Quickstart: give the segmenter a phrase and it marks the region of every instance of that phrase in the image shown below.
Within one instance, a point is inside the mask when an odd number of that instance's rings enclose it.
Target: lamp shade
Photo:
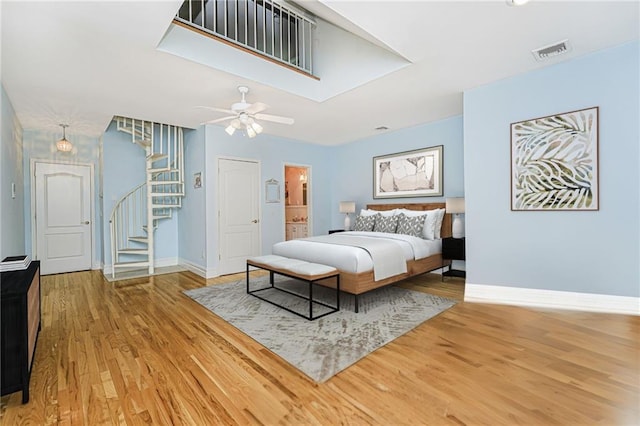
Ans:
[[[446,206],[445,208],[447,213],[455,214],[464,213],[465,211],[465,203],[464,198],[460,197],[461,198],[446,198]]]
[[[341,200],[339,209],[340,213],[354,213],[355,211],[355,202],[351,201],[342,201]]]

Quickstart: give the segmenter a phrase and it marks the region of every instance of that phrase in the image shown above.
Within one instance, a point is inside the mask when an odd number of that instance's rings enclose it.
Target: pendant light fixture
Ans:
[[[63,130],[63,137],[58,142],[57,140],[56,146],[57,150],[63,152],[69,152],[73,149],[73,145],[66,139],[66,127],[68,127],[68,125],[64,124],[60,124]]]

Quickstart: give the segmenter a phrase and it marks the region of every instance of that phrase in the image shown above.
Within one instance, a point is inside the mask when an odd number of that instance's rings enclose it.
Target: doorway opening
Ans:
[[[311,213],[310,167],[297,165],[285,165],[285,239],[288,240],[300,238],[305,238],[311,235]]]

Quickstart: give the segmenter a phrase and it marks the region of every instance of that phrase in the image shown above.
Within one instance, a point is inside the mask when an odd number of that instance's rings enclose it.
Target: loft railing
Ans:
[[[314,22],[311,18],[289,6],[270,0],[185,0],[178,12],[175,19],[180,22],[287,65],[309,74],[313,75],[312,47]]]

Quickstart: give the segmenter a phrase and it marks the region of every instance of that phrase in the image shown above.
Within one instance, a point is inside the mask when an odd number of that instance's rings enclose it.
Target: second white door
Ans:
[[[260,255],[260,222],[259,213],[260,193],[259,164],[253,161],[243,160],[220,159],[218,163],[219,178],[218,182],[219,206],[219,233],[220,237],[219,252],[219,264],[218,271],[220,275],[245,271],[247,258]]]
[[[41,261],[41,275],[85,270],[91,269],[92,258],[91,195],[91,167],[82,165],[57,164],[36,162],[35,167],[35,208],[36,258]]]

